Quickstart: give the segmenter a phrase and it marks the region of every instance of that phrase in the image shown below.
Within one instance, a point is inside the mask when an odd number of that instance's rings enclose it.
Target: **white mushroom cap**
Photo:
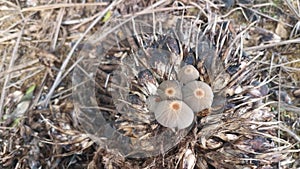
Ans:
[[[211,107],[213,100],[213,93],[211,87],[205,83],[200,81],[193,81],[188,83],[182,88],[183,96],[183,100],[194,112],[198,112],[200,111]]]
[[[162,100],[171,99],[177,99],[181,100],[182,98],[181,85],[178,81],[172,80],[166,80],[161,83],[158,88],[157,93],[161,98]]]
[[[146,101],[147,106],[150,112],[154,112],[158,104],[161,100],[161,99],[160,97],[155,95],[152,95],[148,97]]]
[[[197,69],[192,65],[187,65],[183,67],[179,70],[179,71],[177,76],[179,81],[184,84],[185,84],[191,81],[195,80],[199,78],[199,73]]]
[[[192,109],[186,104],[182,101],[176,100],[164,100],[159,103],[156,108],[154,112],[156,120],[163,126],[170,128],[174,128],[183,129],[191,125],[193,121],[194,117],[194,113]]]

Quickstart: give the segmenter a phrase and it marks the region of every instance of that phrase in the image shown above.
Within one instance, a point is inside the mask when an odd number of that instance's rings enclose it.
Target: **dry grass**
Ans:
[[[300,57],[299,53],[300,45],[300,0],[268,1],[258,1],[254,4],[248,3],[225,4],[221,1],[153,1],[118,0],[111,3],[105,2],[66,3],[28,0],[12,2],[4,0],[0,2],[0,67],[0,120],[0,168],[71,168],[183,168],[183,163],[191,165],[195,162],[195,168],[299,168],[300,148],[300,103],[299,99],[300,95],[295,92],[300,90]],[[147,13],[152,13],[164,12],[193,20],[215,47],[216,57],[210,65],[203,63],[198,65],[202,72],[202,79],[206,81],[210,79],[210,84],[218,89],[220,96],[215,100],[222,106],[213,110],[211,114],[203,118],[198,117],[198,123],[178,145],[165,154],[138,160],[124,157],[119,152],[101,147],[84,132],[76,115],[77,111],[72,100],[72,83],[71,76],[73,68],[78,65],[79,60],[75,59],[85,40],[115,19],[126,20]],[[28,89],[36,84],[36,88],[32,96],[28,93]],[[107,111],[114,111],[107,107],[100,108]],[[31,104],[20,104],[27,102]]]

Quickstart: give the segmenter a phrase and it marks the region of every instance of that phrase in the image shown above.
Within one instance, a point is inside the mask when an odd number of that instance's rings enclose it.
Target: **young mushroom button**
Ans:
[[[199,73],[196,68],[192,65],[187,65],[183,67],[179,70],[179,71],[177,76],[179,81],[184,84],[185,84],[191,81],[195,80],[199,78]]]
[[[176,100],[170,101],[172,100],[164,100],[159,103],[156,108],[154,112],[156,120],[163,126],[170,128],[174,128],[183,129],[191,125],[193,121],[194,117],[194,113],[190,107],[182,101]]]
[[[182,98],[181,85],[178,81],[172,80],[166,80],[161,83],[158,88],[157,93],[161,98],[162,100],[171,99],[177,99],[181,100]]]
[[[210,86],[203,82],[199,81],[193,81],[188,83],[182,88],[183,96],[183,100],[194,112],[198,112],[211,107],[213,100],[213,96],[214,96],[211,88],[210,87]]]

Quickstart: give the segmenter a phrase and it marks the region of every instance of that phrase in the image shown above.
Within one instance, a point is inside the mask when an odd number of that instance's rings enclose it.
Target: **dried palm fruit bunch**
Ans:
[[[78,85],[76,91],[78,106],[80,111],[79,118],[84,127],[99,143],[107,146],[111,149],[116,149],[126,156],[135,157],[153,156],[168,150],[178,143],[188,132],[194,119],[194,112],[187,104],[182,101],[182,83],[177,80],[177,74],[182,66],[189,64],[183,61],[187,56],[182,50],[191,50],[182,48],[185,43],[183,40],[190,30],[179,32],[172,30],[182,24],[189,24],[183,19],[176,17],[171,17],[165,14],[157,14],[154,19],[152,15],[146,15],[128,20],[120,24],[118,29],[119,20],[98,35],[95,35],[89,42],[81,53],[81,56],[86,56],[79,65],[84,68],[84,72],[80,67],[74,74],[74,81],[77,83],[85,83],[82,85]],[[192,51],[191,51],[186,53],[196,59]],[[188,41],[195,43],[195,38]],[[178,35],[182,36],[178,40]],[[198,70],[193,70],[195,74]],[[195,30],[195,33],[201,33]]]
[[[199,25],[199,20],[161,13],[154,13],[150,15],[142,15],[109,22],[100,33],[92,37],[87,43],[79,55],[81,60],[73,74],[75,106],[79,121],[84,129],[101,147],[114,154],[116,158],[107,158],[115,167],[128,166],[138,166],[159,168],[162,166],[168,168],[186,168],[185,166],[201,168],[242,168],[246,165],[250,168],[274,166],[284,159],[289,153],[278,153],[276,148],[283,150],[292,145],[276,138],[276,123],[272,110],[264,103],[267,93],[260,98],[255,98],[249,94],[256,87],[251,84],[255,79],[264,79],[263,74],[256,72],[256,65],[253,61],[254,56],[243,54],[240,47],[239,39],[229,28],[231,23],[223,21],[216,22],[214,26],[210,25]],[[281,147],[277,147],[277,143],[281,143]]]

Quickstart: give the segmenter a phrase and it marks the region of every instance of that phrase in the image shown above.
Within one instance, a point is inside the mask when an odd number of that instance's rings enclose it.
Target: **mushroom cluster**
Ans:
[[[194,114],[203,110],[211,107],[213,100],[213,94],[212,90],[209,85],[201,81],[198,81],[199,73],[194,66],[190,65],[186,65],[180,69],[177,75],[178,80],[167,80],[162,82],[158,87],[155,95],[152,95],[147,98],[147,103],[149,111],[154,112],[155,117],[158,123],[165,127],[172,128],[182,129],[186,128],[192,124],[194,119]]]

